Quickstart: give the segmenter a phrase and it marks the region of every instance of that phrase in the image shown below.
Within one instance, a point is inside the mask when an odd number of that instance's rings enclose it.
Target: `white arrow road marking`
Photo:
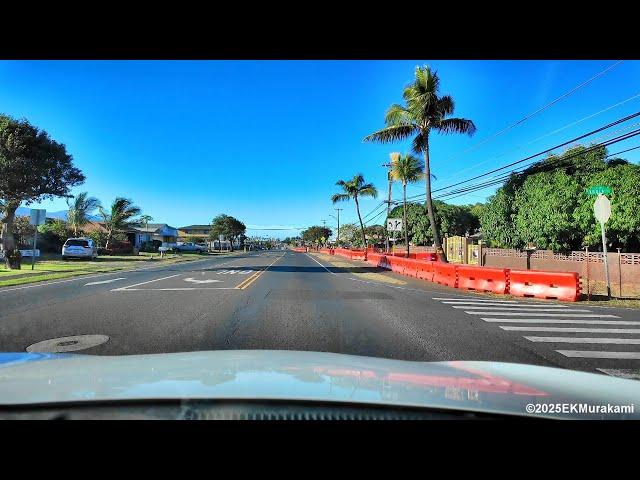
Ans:
[[[189,277],[190,278],[185,278],[184,281],[194,283],[200,284],[207,283],[212,283],[223,282],[220,280],[213,279],[201,280],[197,280],[193,278]]]
[[[101,281],[91,282],[84,285],[84,286],[88,286],[95,285],[111,283],[119,280],[123,280],[127,278],[123,277],[119,277],[121,278],[117,278]]]

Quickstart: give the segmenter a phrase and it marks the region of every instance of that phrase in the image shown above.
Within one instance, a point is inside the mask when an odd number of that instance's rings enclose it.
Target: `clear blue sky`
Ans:
[[[364,200],[361,207],[366,215],[386,194],[385,163],[391,150],[407,151],[410,144],[384,145],[364,144],[361,138],[382,126],[384,113],[389,104],[401,101],[402,87],[411,81],[415,65],[429,64],[439,72],[443,93],[451,94],[456,102],[456,115],[474,120],[478,130],[474,137],[435,135],[432,141],[432,168],[437,177],[435,189],[537,152],[640,109],[640,97],[538,141],[529,142],[566,125],[640,93],[640,62],[626,61],[536,117],[466,153],[461,153],[605,69],[615,61],[409,61],[0,61],[0,112],[27,119],[64,144],[88,179],[72,192],[88,191],[107,205],[117,196],[129,197],[156,221],[176,226],[207,223],[219,212],[233,215],[252,227],[306,226],[326,222],[335,226],[330,195],[336,192],[335,182],[360,172],[381,190],[379,200]],[[457,204],[483,201],[495,187],[451,200]],[[354,204],[344,203],[341,222],[356,221]],[[67,209],[63,198],[41,204],[50,211]],[[610,147],[612,152],[639,145],[640,139],[634,138]],[[249,234],[273,234],[283,237],[298,231],[249,230]],[[423,184],[409,187],[409,194],[423,193]],[[624,155],[636,163],[640,158],[640,150]],[[396,199],[401,193],[399,186],[393,188]]]

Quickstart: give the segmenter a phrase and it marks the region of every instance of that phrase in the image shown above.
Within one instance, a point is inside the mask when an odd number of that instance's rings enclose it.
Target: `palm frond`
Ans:
[[[389,143],[403,140],[407,138],[417,131],[417,126],[412,124],[400,124],[386,127],[365,137],[364,142],[370,142]]]
[[[392,104],[387,111],[385,115],[385,124],[389,126],[394,125],[409,124],[413,123],[412,113],[404,107],[398,104]]]
[[[445,134],[456,133],[462,133],[471,136],[475,133],[476,129],[475,124],[471,120],[459,118],[451,118],[447,119],[444,119],[433,125],[433,128],[440,132]]]
[[[378,192],[376,188],[373,184],[369,183],[364,185],[360,188],[358,192],[358,196],[363,197],[368,197],[377,198]]]
[[[441,114],[443,118],[447,115],[451,115],[454,111],[455,105],[454,101],[452,97],[448,95],[444,95],[438,99],[437,105],[437,109]]]
[[[350,195],[343,193],[341,194],[336,194],[332,195],[331,199],[333,204],[343,201],[348,201],[351,197]]]

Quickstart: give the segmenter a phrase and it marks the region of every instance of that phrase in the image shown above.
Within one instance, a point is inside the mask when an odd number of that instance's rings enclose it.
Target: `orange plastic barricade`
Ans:
[[[351,250],[350,253],[350,258],[354,260],[364,260],[365,258],[365,254],[364,250]]]
[[[458,288],[463,289],[504,294],[508,292],[509,286],[507,269],[466,266],[459,265],[457,268],[458,278]]]
[[[367,262],[376,266],[382,266],[384,263],[384,257],[386,257],[382,254],[378,254],[369,252],[367,258]]]
[[[515,296],[540,298],[543,299],[555,299],[567,301],[575,301],[579,300],[581,292],[579,275],[575,272],[556,272],[533,270],[509,270],[508,274],[509,280],[509,289],[508,293]]]
[[[436,254],[432,252],[419,252],[419,253],[411,254],[416,256],[414,257],[419,260],[423,260],[436,261]]]
[[[418,279],[426,280],[432,282],[434,281],[434,276],[435,262],[423,260],[418,260],[418,268],[416,273]]]
[[[434,273],[434,282],[455,288],[457,288],[458,284],[457,270],[457,266],[454,264],[439,262],[435,262]]]

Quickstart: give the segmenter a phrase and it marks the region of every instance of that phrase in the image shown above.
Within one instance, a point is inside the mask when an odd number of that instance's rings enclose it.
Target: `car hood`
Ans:
[[[98,356],[75,354],[11,353],[0,354],[0,405],[46,404],[85,401],[120,401],[154,399],[246,399],[339,402],[451,409],[541,417],[580,418],[640,418],[637,407],[632,413],[557,413],[546,411],[530,414],[525,407],[529,404],[581,404],[595,406],[640,404],[640,382],[578,371],[511,363],[466,361],[416,362],[317,352],[248,350],[230,350],[122,356]]]

